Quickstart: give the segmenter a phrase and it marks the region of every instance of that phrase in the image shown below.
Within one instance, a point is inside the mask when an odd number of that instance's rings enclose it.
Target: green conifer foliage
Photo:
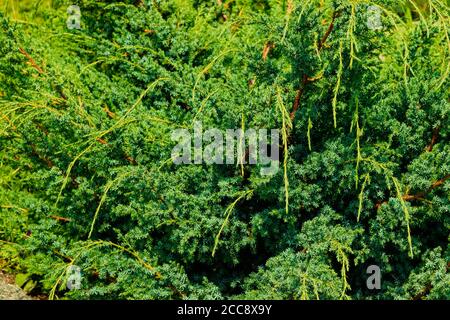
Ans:
[[[450,159],[449,82],[450,64],[449,3],[442,0],[240,0],[230,1],[178,0],[76,1],[81,10],[81,29],[67,28],[69,1],[0,0],[0,267],[25,274],[36,283],[34,291],[47,293],[51,299],[96,299],[445,299],[449,298]],[[173,164],[171,131],[182,128],[192,131],[197,120],[206,128],[280,128],[280,169],[274,176],[261,176],[259,165]],[[366,286],[367,266],[377,264],[382,272],[382,289],[370,291]],[[82,278],[80,290],[68,290],[66,285],[69,266],[79,266]],[[379,24],[373,24],[374,13],[379,12]]]

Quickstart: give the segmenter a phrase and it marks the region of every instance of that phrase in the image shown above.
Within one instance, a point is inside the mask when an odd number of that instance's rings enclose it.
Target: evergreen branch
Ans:
[[[446,180],[450,179],[450,174],[443,177],[444,178],[438,180],[431,184],[431,185],[426,191],[420,192],[416,194],[410,195],[407,194],[402,196],[401,199],[405,201],[410,201],[408,202],[419,200],[423,200],[425,196],[436,188],[442,185]],[[377,210],[383,205],[389,202],[386,200],[384,201],[380,201],[374,206]]]
[[[333,14],[331,23],[329,25],[326,32],[318,44],[318,49],[320,52],[334,28],[335,24],[335,20],[338,16],[339,15],[339,11],[335,11]]]
[[[404,213],[407,231],[407,237],[409,248],[409,255],[412,259],[413,257],[413,253],[412,242],[410,224],[410,216],[408,208],[406,205],[405,201],[401,195],[401,188],[397,178],[393,177],[392,178],[393,182],[395,186],[398,199],[399,199]]]
[[[300,105],[300,101],[305,89],[306,85],[319,79],[321,77],[309,77],[305,73],[302,77],[301,83],[297,91],[297,92],[290,115],[291,120],[294,120],[297,111]],[[332,20],[327,29],[325,33],[321,39],[318,44],[318,52],[320,52],[324,46],[327,40],[334,28],[336,19],[341,12],[335,10],[332,16]]]
[[[35,61],[31,56],[31,55],[27,53],[24,49],[20,47],[19,49],[20,53],[24,55],[27,58],[30,65],[40,73],[38,74],[44,74],[45,72],[43,70]]]
[[[69,218],[53,215],[50,215],[49,218],[59,221],[65,222],[69,222],[72,220]]]
[[[433,285],[430,283],[428,283],[420,292],[413,297],[412,296],[412,300],[421,300],[427,295],[430,293],[431,289],[433,289]],[[450,267],[450,262],[447,262],[446,271],[447,273]]]
[[[216,256],[215,255],[216,250],[218,246],[219,241],[221,234],[224,229],[225,226],[229,220],[229,218],[231,214],[234,210],[235,205],[242,199],[252,195],[253,194],[253,190],[249,190],[247,191],[243,191],[239,197],[226,208],[225,213],[225,218],[223,223],[222,224],[220,229],[215,238],[214,245],[212,252],[212,257]]]
[[[446,180],[450,179],[450,174],[438,180],[433,183],[426,191],[418,193],[419,194],[409,195],[404,195],[402,198],[406,201],[411,201],[423,199],[426,195],[436,188],[442,185]]]
[[[433,132],[432,137],[430,143],[426,148],[426,151],[431,152],[433,148],[434,145],[436,144],[439,137],[439,135],[440,127],[437,127],[433,129]]]
[[[298,109],[300,104],[300,100],[303,94],[305,87],[309,82],[308,77],[305,73],[302,78],[302,81],[300,86],[298,90],[295,98],[292,110],[290,114],[290,118],[292,122],[293,121],[295,117],[295,115]]]
[[[275,47],[273,43],[272,42],[269,42],[265,43],[265,44],[263,48],[262,57],[262,58],[264,62],[266,60],[271,49]]]

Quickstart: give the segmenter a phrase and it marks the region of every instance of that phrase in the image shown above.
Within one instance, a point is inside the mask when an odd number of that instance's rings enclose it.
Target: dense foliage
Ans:
[[[32,292],[45,292],[52,298],[91,299],[445,299],[450,297],[449,251],[450,203],[449,5],[445,1],[351,0],[229,0],[27,1],[1,0],[0,7],[0,267],[19,274],[20,283]],[[195,120],[210,128],[278,128],[282,131],[280,170],[274,176],[261,176],[259,165],[175,165],[171,159],[171,130],[192,127]],[[379,265],[382,275],[382,290],[367,290],[367,266]],[[74,2],[81,8],[81,30],[67,28],[67,7]],[[79,290],[66,289],[68,267],[73,265],[81,268],[83,282]],[[382,27],[370,28],[369,4],[380,9]]]

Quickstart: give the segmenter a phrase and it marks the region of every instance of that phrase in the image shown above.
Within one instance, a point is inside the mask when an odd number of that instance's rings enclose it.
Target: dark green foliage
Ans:
[[[26,272],[38,284],[34,290],[48,293],[50,298],[105,299],[446,299],[450,296],[448,275],[450,210],[449,6],[442,1],[374,1],[381,9],[382,29],[370,29],[367,23],[369,2],[344,0],[262,1],[108,1],[78,0],[82,15],[81,31],[66,28],[67,7],[72,1],[57,1],[36,8],[32,0],[14,8],[9,0],[2,0],[0,18],[0,265]],[[203,128],[235,129],[245,124],[245,128],[280,128],[285,138],[279,172],[273,176],[260,176],[260,165],[209,165],[174,165],[171,160],[171,131],[178,128],[192,129],[195,120],[203,122]],[[381,266],[382,290],[369,291],[366,286],[366,267],[372,264]],[[67,270],[73,264],[82,269],[82,288],[70,291],[66,289]]]

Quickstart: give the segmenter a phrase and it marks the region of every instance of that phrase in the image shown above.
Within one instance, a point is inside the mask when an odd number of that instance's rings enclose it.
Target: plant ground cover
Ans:
[[[126,1],[62,0],[0,0],[0,268],[17,274],[17,282],[30,293],[44,293],[51,299],[442,299],[450,298],[449,251],[450,203],[449,2],[441,0],[255,0],[130,0]],[[174,164],[171,158],[173,129],[192,129],[196,120],[210,128],[278,128],[282,133],[280,170],[273,176],[261,176],[259,165]],[[369,290],[366,285],[368,265],[378,265],[382,273],[381,290]],[[68,28],[68,6],[74,4],[80,6],[80,28]],[[66,285],[73,266],[81,270],[81,288],[70,291]]]

